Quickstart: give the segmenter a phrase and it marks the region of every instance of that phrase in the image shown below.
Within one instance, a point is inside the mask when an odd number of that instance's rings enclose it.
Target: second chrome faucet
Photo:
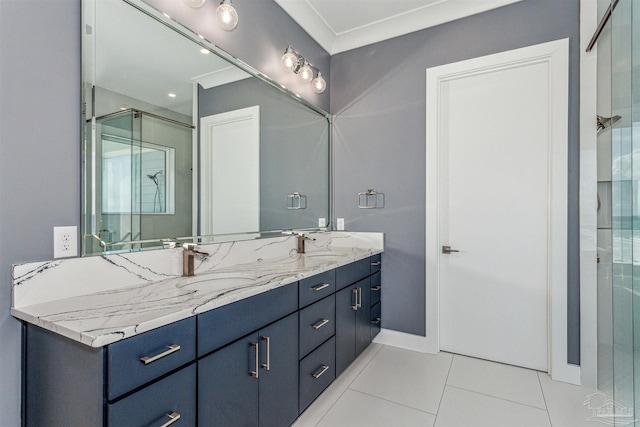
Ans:
[[[207,258],[209,255],[208,253],[197,250],[198,244],[188,243],[183,245],[183,277],[189,277],[195,275],[195,257]]]

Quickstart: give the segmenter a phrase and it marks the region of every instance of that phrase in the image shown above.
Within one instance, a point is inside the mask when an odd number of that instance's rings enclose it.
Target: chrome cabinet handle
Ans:
[[[355,289],[352,289],[352,301],[355,301],[355,303],[351,306],[352,310],[356,311],[358,309],[357,298],[357,288],[353,288]],[[355,298],[353,298],[353,296],[355,293]]]
[[[326,325],[330,321],[327,319],[323,319],[323,320],[313,325],[310,325],[316,330],[317,330]]]
[[[316,379],[320,378],[329,368],[329,366],[327,365],[322,365],[320,372],[312,374],[312,376]]]
[[[169,426],[180,419],[181,415],[180,414],[176,412],[172,412],[171,414],[167,414],[167,416],[171,419],[160,426],[161,427],[167,427]]]
[[[330,286],[330,284],[326,283],[319,285],[311,288],[312,290],[317,292],[322,290]]]
[[[262,364],[262,368],[267,371],[271,370],[270,369],[270,337],[265,336],[261,339],[266,342],[266,363]]]
[[[380,317],[376,317],[375,319],[370,322],[373,324],[379,324],[381,322],[381,318]]]
[[[442,253],[444,254],[448,254],[455,253],[459,252],[459,250],[455,250],[451,249],[451,246],[442,246]]]
[[[379,266],[381,265],[381,261],[377,261],[375,262],[371,262],[371,266]]]
[[[259,343],[251,343],[251,347],[255,350],[255,369],[254,371],[250,371],[251,376],[254,378],[258,379],[259,377]]]
[[[377,286],[371,288],[371,291],[379,291],[381,289],[381,285],[377,285]]]
[[[177,344],[171,344],[173,345],[169,345],[167,350],[158,354],[154,356],[146,356],[142,357],[139,359],[143,364],[147,365],[164,357],[181,349],[181,346]]]
[[[362,306],[362,288],[358,287],[357,290],[357,294],[358,298],[357,303],[357,308],[361,308]]]

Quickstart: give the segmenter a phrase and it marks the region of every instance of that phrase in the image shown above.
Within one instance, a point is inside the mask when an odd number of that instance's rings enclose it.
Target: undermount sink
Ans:
[[[349,254],[346,253],[329,251],[322,251],[318,252],[308,252],[303,255],[306,257],[339,257],[337,258],[345,257]]]
[[[238,286],[247,285],[255,282],[256,278],[246,275],[236,275],[232,274],[226,275],[218,275],[204,274],[200,276],[196,276],[186,279],[176,286],[179,288],[185,290],[208,291],[215,291],[221,289],[232,288]]]

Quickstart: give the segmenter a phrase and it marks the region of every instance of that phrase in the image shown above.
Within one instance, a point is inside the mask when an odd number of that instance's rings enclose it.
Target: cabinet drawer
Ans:
[[[181,321],[170,324],[112,344],[107,347],[107,381],[108,399],[111,400],[175,369],[195,359],[196,339],[196,317],[191,317]]]
[[[299,283],[299,307],[302,308],[335,292],[335,270],[330,270],[314,276],[300,280]]]
[[[380,332],[381,326],[381,303],[379,302],[371,307],[371,340]]]
[[[196,365],[192,364],[161,380],[144,388],[133,394],[113,404],[109,404],[107,408],[107,426],[112,427],[120,427],[124,426],[139,427],[166,425],[173,418],[179,418],[174,425],[187,427],[196,425]]]
[[[370,275],[370,257],[341,267],[336,269],[336,289],[339,290]]]
[[[372,274],[381,270],[381,254],[377,254],[370,257],[370,273]]]
[[[299,357],[303,358],[320,344],[335,334],[335,295],[332,295],[311,305],[300,311],[299,322]]]
[[[300,400],[299,409],[301,414],[306,409],[335,378],[335,337],[331,339],[300,361]]]
[[[380,301],[381,295],[381,273],[377,272],[371,276],[371,288],[370,292],[371,300],[371,304],[372,306]]]
[[[298,282],[274,289],[198,315],[197,329],[198,337],[198,358],[227,344],[291,313],[298,310]]]

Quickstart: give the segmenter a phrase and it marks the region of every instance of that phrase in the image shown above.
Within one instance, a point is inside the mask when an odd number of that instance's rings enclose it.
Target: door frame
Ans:
[[[553,379],[580,384],[580,367],[567,363],[567,228],[568,142],[568,104],[569,100],[568,69],[569,39],[563,39],[427,69],[426,136],[426,223],[425,272],[426,346],[429,352],[440,352],[439,335],[439,266],[440,252],[439,229],[440,215],[438,204],[440,190],[439,169],[440,119],[440,105],[443,100],[440,87],[443,83],[480,74],[495,72],[511,68],[543,63],[547,64],[549,72],[549,118],[550,128],[549,167],[548,256],[548,368]]]

